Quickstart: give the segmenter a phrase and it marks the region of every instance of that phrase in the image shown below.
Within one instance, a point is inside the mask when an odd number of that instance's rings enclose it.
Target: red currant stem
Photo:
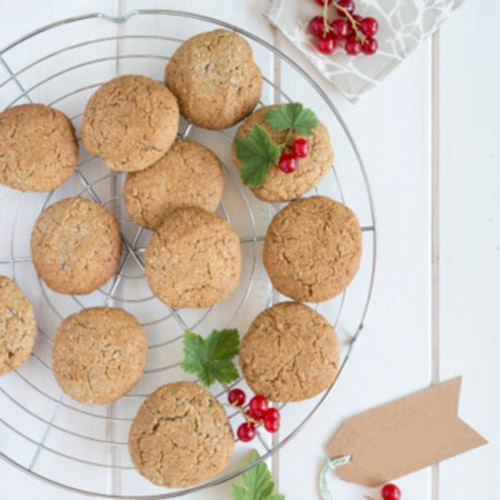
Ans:
[[[277,145],[281,150],[285,149],[288,145],[290,138],[293,132],[293,128],[289,128],[291,129],[288,129],[287,134],[285,140],[281,143],[277,144]]]
[[[261,425],[262,424],[258,421],[252,418],[247,415],[244,409],[238,406],[231,404],[224,403],[224,406],[230,407],[236,410],[241,414],[242,414],[246,421],[252,423],[253,423],[257,426]]]
[[[349,20],[354,31],[356,36],[360,42],[364,42],[365,38],[362,33],[359,29],[357,25],[359,24],[357,20],[353,17],[350,11],[346,8],[342,6],[337,3],[334,3],[335,7],[340,10],[343,11],[346,16]]]
[[[328,22],[328,14],[327,16],[329,6],[327,0],[324,0],[322,11],[322,14],[324,26],[324,34],[327,34],[331,29],[331,27]]]

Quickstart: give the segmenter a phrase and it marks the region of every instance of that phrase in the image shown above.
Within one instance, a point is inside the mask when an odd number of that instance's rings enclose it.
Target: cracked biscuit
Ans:
[[[78,163],[78,145],[73,127],[69,119],[59,111],[41,104],[25,104],[8,109],[0,114],[0,183],[9,187],[23,191],[49,192],[55,189],[68,180],[73,173]]]
[[[229,462],[234,446],[234,437],[224,408],[206,389],[194,383],[188,382],[165,384],[148,397],[140,408],[131,426],[129,437],[129,449],[133,464],[138,472],[157,485],[173,488],[187,487],[207,480],[222,471]]]
[[[333,164],[334,157],[329,135],[327,128],[320,122],[313,130],[313,136],[305,136],[294,131],[289,138],[290,144],[297,139],[304,138],[311,144],[311,150],[307,157],[297,159],[298,167],[293,173],[283,173],[277,165],[273,165],[270,169],[263,186],[259,188],[252,188],[253,195],[264,201],[273,202],[289,201],[298,198],[318,185]],[[267,106],[258,109],[240,126],[236,133],[235,137],[247,137],[255,125],[260,125],[269,133],[272,141],[277,144],[282,144],[287,138],[287,130],[275,130],[265,119],[265,115],[269,110],[280,106]],[[234,141],[233,140],[232,151],[233,161],[239,170],[242,166],[241,161],[237,158]]]
[[[114,171],[129,172],[142,170],[150,166],[163,156],[175,139],[178,130],[179,112],[177,101],[173,94],[163,85],[147,77],[134,75],[126,75],[111,80],[98,89],[91,97],[85,108],[82,125],[82,141],[86,149],[93,155],[104,158],[108,167]]]
[[[145,270],[148,282],[154,294],[166,304],[176,309],[185,307],[198,308],[205,308],[220,302],[233,292],[238,283],[241,270],[241,253],[238,235],[226,221],[215,215],[199,208],[191,207],[177,209],[169,214],[162,226],[152,236],[145,251]]]
[[[19,286],[12,280],[5,276],[0,276],[0,376],[7,374],[19,368],[22,364],[28,360],[35,345],[37,334],[37,327],[32,305],[24,295]]]
[[[124,199],[127,212],[138,225],[154,230],[162,224],[166,213],[178,207],[193,206],[201,208],[211,212],[215,212],[222,196],[224,184],[224,177],[221,165],[217,157],[208,149],[200,144],[190,141],[176,140],[166,154],[152,166],[142,171],[128,174],[124,187]]]
[[[285,402],[300,401],[314,396],[326,389],[333,383],[337,374],[340,358],[340,346],[335,330],[322,315],[305,305],[291,302],[284,302],[276,305],[262,312],[252,323],[242,342],[240,353],[240,362],[244,378],[254,393],[263,395],[274,402]]]
[[[121,235],[117,220],[110,212],[95,202],[84,198],[77,197],[64,199],[47,207],[40,215],[36,221],[31,234],[31,251],[34,265],[40,277],[54,291],[65,294],[88,294],[105,284],[115,273],[120,261],[121,253]]]
[[[111,403],[130,391],[142,376],[146,365],[148,348],[145,332],[136,318],[122,309],[103,307],[97,307],[81,311],[66,318],[59,326],[53,348],[53,368],[56,379],[62,390],[75,400],[83,404],[94,405]]]
[[[279,292],[297,301],[312,302],[321,302],[337,296],[347,287],[357,273],[360,264],[362,245],[362,234],[356,215],[346,206],[323,195],[293,201],[276,215],[271,222],[266,235],[264,249],[264,263],[272,283]]]
[[[262,92],[262,76],[259,68],[254,61],[251,47],[239,34],[222,29],[199,34],[185,41],[176,51],[166,66],[165,75],[166,84],[178,99],[181,112],[187,120],[203,128],[219,130],[232,126],[249,114],[256,107]]]

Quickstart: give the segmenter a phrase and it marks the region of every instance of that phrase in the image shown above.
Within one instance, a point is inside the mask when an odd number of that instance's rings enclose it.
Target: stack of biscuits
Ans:
[[[247,137],[255,124],[265,128],[274,142],[281,143],[287,132],[274,130],[264,118],[271,106],[256,108],[261,97],[263,80],[249,44],[237,34],[221,29],[197,35],[181,44],[165,68],[165,84],[137,75],[120,76],[101,86],[87,102],[81,128],[82,144],[90,154],[102,158],[109,170],[126,174],[123,197],[127,212],[136,224],[153,232],[145,252],[144,271],[153,294],[170,308],[207,308],[226,299],[238,286],[242,263],[238,233],[225,220],[215,214],[223,194],[224,172],[218,157],[204,145],[177,138],[180,114],[194,126],[214,130],[226,129],[244,120],[235,137]],[[272,165],[263,186],[251,190],[263,202],[291,202],[272,219],[265,238],[264,263],[274,288],[293,301],[279,303],[257,315],[243,339],[240,354],[241,371],[252,390],[275,402],[299,401],[316,395],[333,384],[339,367],[340,345],[334,328],[323,316],[302,302],[322,302],[341,294],[356,275],[361,259],[361,230],[355,214],[345,205],[323,196],[301,197],[317,186],[333,163],[333,153],[327,128],[319,122],[312,133],[310,155],[298,161],[298,169],[289,175]],[[235,439],[222,405],[205,389],[189,381],[162,386],[143,403],[131,427],[129,445],[131,458],[138,471],[155,484],[170,487],[184,487],[201,482],[219,473],[230,461]],[[121,308],[95,307],[70,315],[59,325],[53,348],[53,370],[60,388],[73,399],[87,405],[108,404],[123,396],[139,382],[147,363],[148,344],[145,331],[136,318]],[[31,234],[32,261],[39,276],[50,289],[61,294],[91,294],[116,275],[121,259],[123,237],[116,217],[91,198],[65,198],[45,208],[36,221]],[[72,124],[64,114],[43,104],[28,104],[11,108],[0,114],[0,183],[17,190],[49,192],[63,185],[77,169],[78,145]],[[37,328],[33,307],[15,282],[0,276],[0,376],[17,369],[29,358],[36,342]],[[232,147],[235,167],[243,167]]]

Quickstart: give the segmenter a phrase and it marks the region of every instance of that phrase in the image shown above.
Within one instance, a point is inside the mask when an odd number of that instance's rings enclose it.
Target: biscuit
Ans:
[[[139,171],[150,166],[162,157],[172,144],[177,134],[179,122],[179,111],[177,101],[171,92],[162,84],[143,76],[129,75],[114,78],[102,86],[92,95],[85,108],[82,125],[82,142],[90,154],[104,158],[108,167],[114,171],[125,172]]]
[[[299,401],[315,396],[329,387],[336,378],[340,360],[340,346],[335,330],[322,315],[305,305],[291,302],[286,302],[275,305],[259,314],[250,327],[243,339],[240,351],[240,362],[245,380],[255,394],[261,394],[274,402],[286,402]]]
[[[178,99],[181,112],[187,120],[203,128],[218,130],[230,127],[240,121],[252,111],[259,101],[262,91],[262,76],[259,68],[254,61],[251,47],[239,34],[222,29],[196,35],[183,43],[176,51],[166,66],[165,75],[166,84]]]
[[[146,366],[148,349],[145,332],[135,317],[123,310],[117,308],[98,307],[83,310],[66,318],[58,327],[52,353],[54,374],[61,389],[73,399],[83,404],[96,405],[111,403],[127,393],[140,379]]]
[[[64,199],[46,208],[40,215],[34,225],[31,236],[31,251],[34,265],[40,277],[54,291],[65,294],[88,294],[105,284],[115,273],[120,261],[121,253],[121,235],[117,220],[110,212],[93,201],[76,197]]]
[[[264,247],[264,263],[272,283],[279,292],[297,301],[322,302],[338,295],[347,287],[357,272],[360,264],[362,244],[362,233],[356,216],[348,207],[329,198],[321,196],[315,196],[310,198],[300,199],[292,202],[277,214],[271,222],[266,235]]]
[[[283,173],[277,165],[272,166],[262,187],[251,189],[255,196],[264,201],[275,202],[289,201],[300,197],[305,193],[317,186],[332,166],[334,157],[329,135],[327,128],[320,122],[313,130],[313,136],[307,136],[294,132],[290,135],[289,144],[299,138],[305,138],[311,144],[311,151],[307,157],[297,159],[298,169],[291,173]],[[269,110],[279,106],[267,106],[258,109],[240,126],[236,133],[235,137],[247,137],[255,124],[259,125],[269,132],[272,141],[277,144],[284,143],[288,131],[276,130],[265,120],[265,115]],[[234,142],[232,148],[233,160],[237,168],[241,169],[242,164],[237,157]]]
[[[238,283],[241,270],[241,253],[238,235],[225,220],[211,213],[195,207],[177,209],[170,213],[163,224],[151,238],[145,253],[145,272],[152,291],[161,301],[174,308],[205,308],[223,300],[234,291]]]
[[[138,472],[157,485],[173,488],[187,487],[204,481],[214,476],[224,469],[230,460],[234,445],[233,433],[224,409],[220,403],[204,388],[192,382],[181,382],[164,385],[148,397],[140,408],[131,426],[129,437],[129,450],[133,464]]]
[[[211,212],[215,212],[222,196],[224,184],[224,176],[221,165],[218,159],[210,150],[199,144],[190,141],[176,140],[166,154],[152,166],[140,172],[128,174],[124,186],[124,198],[126,210],[132,219],[139,225],[152,230],[156,229],[160,226],[168,212],[176,208],[188,206],[195,206]]]
[[[23,191],[49,192],[60,186],[70,178],[78,164],[78,146],[73,126],[70,121],[62,112],[41,104],[25,104],[8,109],[0,114],[0,183],[9,187]]]
[[[17,369],[28,360],[35,345],[37,334],[37,327],[32,305],[24,295],[22,291],[16,283],[8,277],[0,276],[0,377]]]

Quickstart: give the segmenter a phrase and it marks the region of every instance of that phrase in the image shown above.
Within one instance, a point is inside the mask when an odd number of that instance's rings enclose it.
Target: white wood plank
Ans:
[[[121,15],[126,15],[136,9],[148,9],[165,8],[202,14],[243,27],[259,36],[270,39],[272,31],[260,16],[254,13],[262,10],[267,0],[257,0],[243,3],[235,10],[234,4],[226,0],[214,3],[189,1],[171,1],[166,6],[164,2],[137,0],[122,0],[121,5]],[[212,24],[183,18],[176,19],[159,15],[156,19],[136,17],[120,27],[120,34],[126,36],[143,32],[144,23],[148,23],[148,33],[185,39],[199,32],[216,29]],[[190,138],[201,142],[215,151],[228,168],[232,168],[230,155],[226,142],[220,143],[219,133],[203,132],[194,127]],[[184,498],[193,500],[201,498],[208,500],[216,500],[230,497],[230,484],[225,484]],[[273,58],[257,45],[252,45],[257,59],[265,76],[272,80],[274,73]],[[123,476],[117,480],[122,483],[121,492],[134,491],[149,491],[146,483],[140,476],[130,477]],[[155,61],[150,63],[146,61],[142,66],[144,72],[159,79],[163,79],[165,62]],[[226,472],[247,461],[249,446],[240,444],[236,446],[232,462]],[[179,44],[172,44],[167,48],[164,41],[143,46],[146,51],[165,55],[166,49],[173,50]],[[124,40],[120,45],[120,53],[137,52],[137,40]],[[131,60],[130,64],[125,63],[121,69],[124,74],[142,67]],[[232,326],[239,328],[253,319],[238,317]],[[206,333],[207,326],[205,322],[201,327],[200,333]],[[230,203],[232,198],[225,194],[224,199]],[[260,228],[260,233],[264,234],[264,228]],[[238,231],[245,230],[237,226]],[[252,292],[257,293],[257,287]],[[247,309],[251,310],[250,304]]]
[[[0,49],[33,30],[60,19],[102,10],[102,2],[94,0],[83,2],[44,2],[43,6],[37,2],[0,2],[0,16],[3,20],[0,35]],[[12,467],[2,460],[0,464],[0,476],[5,483],[5,491],[7,495],[21,500],[33,498],[57,498],[80,499],[85,497],[64,492],[47,483],[41,482]],[[51,52],[62,45],[60,38],[62,32],[69,43],[81,34],[62,27],[58,30],[59,36],[43,35],[37,39],[37,43],[28,42],[10,51],[4,55],[15,72],[34,60]],[[54,72],[78,63],[80,60],[63,55],[49,59],[46,63],[25,72],[20,77],[21,82],[27,88]],[[59,96],[64,90],[64,76],[34,90],[29,95],[35,100],[49,102]],[[19,412],[19,422],[24,422],[22,431],[39,441],[45,434],[47,426],[31,417],[32,427],[28,428],[30,420],[24,412]],[[51,414],[46,402],[34,394],[31,403],[26,399],[27,388],[23,386],[23,398],[19,393],[19,400],[28,405],[35,404],[35,413],[50,421]],[[1,194],[1,211],[16,207],[19,194],[5,189]],[[3,88],[0,94],[0,104],[2,108],[10,103],[13,95],[18,95],[19,89],[12,83]],[[106,485],[106,475],[97,472],[86,477],[84,470],[81,478],[82,482]],[[118,11],[118,0],[105,3],[106,14],[116,15]],[[88,47],[85,51],[85,57],[98,58],[101,54],[98,48]],[[35,466],[43,468],[47,466],[48,458],[42,451]],[[91,23],[95,37],[104,33],[103,26],[96,22]],[[49,433],[46,443],[57,448],[57,433]],[[72,103],[66,102],[55,106],[70,113]],[[53,473],[63,472],[55,461],[50,463]],[[26,443],[19,439],[14,455],[24,447]],[[9,408],[2,406],[2,417],[6,417]],[[73,78],[83,78],[83,73],[77,76],[73,73]],[[26,457],[28,464],[32,459],[32,454]],[[0,81],[5,80],[5,73],[1,73]],[[30,297],[36,303],[41,301],[36,297]],[[34,195],[33,200],[41,200],[40,196]],[[30,294],[33,290],[29,287],[26,291]],[[46,390],[51,391],[52,387],[47,386]],[[6,430],[2,426],[1,433]],[[26,205],[34,208],[33,204]]]
[[[439,36],[439,98],[440,102],[439,209],[440,239],[439,272],[440,276],[439,345],[440,350],[439,369],[442,381],[457,375],[464,375],[460,415],[490,441],[489,445],[443,463],[439,468],[439,500],[463,500],[473,498],[500,498],[500,478],[498,471],[500,456],[500,402],[496,385],[500,375],[498,360],[500,356],[499,330],[500,312],[498,305],[500,270],[500,163],[498,118],[500,113],[500,74],[498,62],[500,4],[493,0],[465,2],[453,18],[444,25]]]
[[[222,496],[229,497],[230,485],[226,484],[203,495],[207,498],[219,498]],[[22,491],[16,487],[16,489],[19,493],[19,498],[30,498],[30,491],[33,491],[38,483],[26,477],[26,492]],[[248,16],[249,12],[241,11],[236,11],[242,15],[240,17],[234,15],[225,17],[226,21],[231,22],[245,24],[246,21],[244,16]],[[253,32],[259,32],[260,36],[265,36],[270,33],[270,29],[267,24],[261,22],[254,25]],[[115,8],[113,12],[105,11],[105,13],[113,15],[122,15],[135,7],[130,4],[120,6],[119,10]],[[261,63],[268,77],[272,77],[273,72],[272,63],[272,59],[267,62],[261,60]],[[47,457],[42,463],[43,467],[61,468],[62,464],[56,464],[55,458],[50,461]],[[18,59],[26,57],[26,65],[30,62],[29,57],[31,57],[32,53],[21,50],[16,58],[16,62],[19,62]],[[79,9],[75,9],[69,12],[66,11],[62,12],[58,9],[57,14],[61,14],[56,19],[63,17],[79,14]],[[124,489],[120,487],[116,488],[116,483],[108,492],[123,493],[127,493],[126,488]],[[52,497],[53,495],[53,489],[49,486],[45,487],[41,490],[46,492],[47,498]],[[96,75],[88,75],[91,77],[95,76],[99,78],[109,78],[115,74],[104,75],[102,71],[98,71]],[[103,11],[102,5],[88,5],[90,11]],[[190,28],[190,25],[180,25],[182,35],[185,37]],[[92,27],[87,34],[88,38],[93,38],[99,34]],[[117,28],[120,30],[120,34],[127,34],[127,29],[122,25]],[[206,14],[217,16],[217,12],[212,9],[207,9]],[[66,498],[80,498],[80,495],[72,495],[68,493]],[[50,14],[43,19],[43,23],[51,21]],[[43,101],[47,102],[47,95],[42,95],[38,98]],[[154,7],[153,5],[146,5],[142,2],[140,5],[141,8]],[[17,475],[13,475],[13,486],[18,480]],[[178,2],[178,7],[186,7],[186,3]],[[44,50],[50,50],[50,44],[44,44]],[[18,19],[20,14],[16,11],[13,15],[14,18]],[[11,469],[2,462],[1,466],[9,470]],[[54,41],[54,45],[58,45],[61,41],[56,39]],[[128,68],[120,68],[125,72],[132,71],[132,69],[128,70]],[[50,438],[53,443],[56,438],[51,434]],[[89,483],[91,481],[82,477],[82,481]],[[34,74],[35,81],[39,77],[39,73]],[[160,76],[163,72],[163,64],[159,71]],[[176,8],[176,6],[170,3],[169,8]],[[151,23],[155,24],[155,19],[151,17]],[[193,496],[193,498],[199,498],[199,494]],[[54,12],[56,10],[57,2],[55,2]],[[87,81],[87,78],[82,78],[82,81]],[[160,493],[164,490],[158,489],[158,493]],[[64,36],[71,36],[71,33],[68,34]],[[168,34],[173,35],[170,30]],[[257,20],[262,21],[258,16]],[[112,66],[112,73],[115,67]],[[226,13],[231,11],[226,9]],[[20,68],[24,67],[21,63]],[[261,9],[261,5],[257,8]],[[96,482],[96,486],[100,487]],[[259,30],[258,26],[262,27]],[[218,16],[223,18],[225,16]],[[36,46],[34,49],[36,53]],[[102,56],[104,54],[98,54]],[[7,100],[4,104],[7,104]]]
[[[326,457],[326,445],[343,420],[357,413],[427,386],[430,382],[431,353],[430,332],[430,140],[430,44],[426,43],[377,89],[355,106],[334,92],[329,84],[324,84],[354,135],[366,164],[374,195],[378,230],[378,262],[372,306],[365,323],[365,330],[351,360],[330,397],[310,423],[280,454],[280,490],[291,498],[312,498],[316,495],[318,475]],[[404,498],[410,500],[430,499],[430,470],[424,470],[398,481],[404,492]],[[348,484],[332,477],[331,484],[337,498],[361,498],[365,493],[376,497],[376,492]],[[289,42],[285,40],[279,45],[315,76],[315,71],[305,60],[289,50]],[[335,136],[332,140],[335,149]]]

